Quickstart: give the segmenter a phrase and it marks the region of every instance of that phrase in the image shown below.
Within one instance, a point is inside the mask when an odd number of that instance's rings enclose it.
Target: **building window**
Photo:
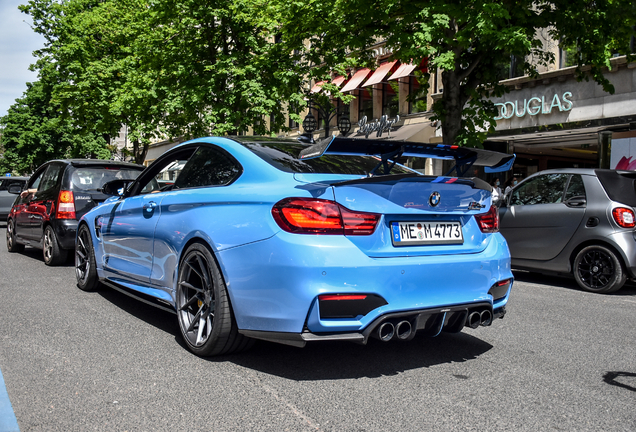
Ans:
[[[382,84],[382,115],[386,115],[390,118],[392,118],[399,114],[399,108],[398,85],[397,81],[388,83]]]
[[[368,88],[363,88],[358,91],[358,99],[359,103],[358,118],[360,120],[366,116],[368,121],[373,121],[373,100],[372,89]]]

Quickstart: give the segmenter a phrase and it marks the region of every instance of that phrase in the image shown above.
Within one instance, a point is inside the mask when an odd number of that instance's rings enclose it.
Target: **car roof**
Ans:
[[[543,170],[538,172],[532,175],[543,174],[565,174],[563,173],[571,174],[590,175],[595,176],[597,168],[558,168],[554,169]]]
[[[126,167],[140,168],[142,169],[146,168],[142,165],[136,164],[131,162],[117,161],[113,160],[93,159],[84,159],[77,158],[73,159],[57,159],[45,162],[48,163],[59,162],[76,166],[106,165]]]
[[[3,179],[1,180],[20,180],[25,181],[29,179],[31,177],[17,176],[5,176],[1,178]]]

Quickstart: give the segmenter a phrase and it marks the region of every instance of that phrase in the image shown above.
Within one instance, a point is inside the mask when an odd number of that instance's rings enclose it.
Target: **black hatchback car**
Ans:
[[[144,167],[133,163],[89,159],[51,160],[38,168],[30,178],[24,190],[18,187],[10,187],[9,192],[19,195],[12,207],[7,219],[6,241],[9,252],[23,252],[25,245],[42,249],[45,265],[56,265],[65,261],[69,250],[74,250],[77,222],[84,214],[107,198],[101,191],[102,186],[107,182],[118,179],[135,179]]]
[[[628,279],[636,279],[636,172],[621,171],[605,169],[581,169],[574,168],[542,171],[527,178],[506,195],[500,206],[500,231],[507,240],[511,255],[513,268],[543,273],[573,275],[580,287],[590,292],[609,293],[620,289]]]

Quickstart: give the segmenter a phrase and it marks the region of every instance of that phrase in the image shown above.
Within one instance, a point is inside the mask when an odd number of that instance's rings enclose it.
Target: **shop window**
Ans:
[[[410,114],[424,112],[427,110],[427,94],[426,87],[422,86],[417,76],[411,76],[409,79],[408,112]]]
[[[358,94],[359,104],[359,108],[358,117],[361,121],[361,119],[366,116],[368,121],[372,121],[374,119],[373,114],[373,100],[372,89],[365,88],[359,90]]]
[[[399,114],[399,107],[398,86],[398,82],[391,82],[387,84],[382,84],[382,115],[386,115],[390,118],[392,118]]]

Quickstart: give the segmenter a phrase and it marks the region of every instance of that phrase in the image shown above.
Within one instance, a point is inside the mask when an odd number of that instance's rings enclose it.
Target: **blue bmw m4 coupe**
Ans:
[[[255,338],[303,347],[307,342],[341,340],[366,343],[371,336],[383,340],[410,340],[417,334],[434,335],[487,325],[504,316],[513,281],[507,244],[498,231],[498,212],[491,202],[491,186],[476,178],[460,177],[472,166],[484,166],[487,172],[504,171],[511,167],[514,155],[453,146],[332,137],[316,144],[304,144],[296,140],[255,137],[207,137],[186,142],[166,152],[134,180],[117,180],[104,185],[103,192],[113,196],[81,218],[76,241],[76,272],[78,288],[88,292],[104,285],[175,313],[187,348],[199,356],[211,356],[244,350]],[[436,158],[455,161],[455,176],[426,176],[395,162],[402,157]]]

